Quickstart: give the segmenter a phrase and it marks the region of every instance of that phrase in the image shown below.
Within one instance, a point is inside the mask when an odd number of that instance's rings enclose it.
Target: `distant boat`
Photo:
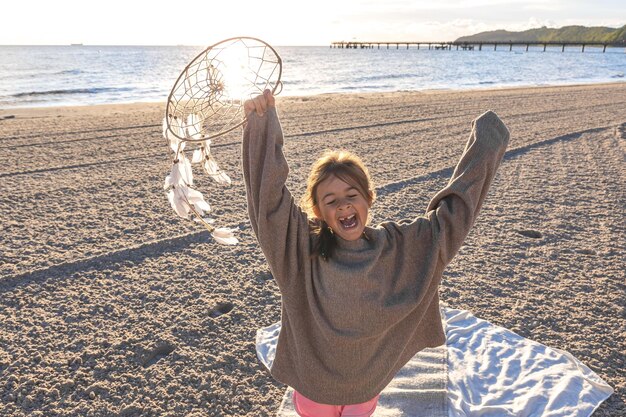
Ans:
[[[70,46],[83,46],[83,43],[71,43]]]

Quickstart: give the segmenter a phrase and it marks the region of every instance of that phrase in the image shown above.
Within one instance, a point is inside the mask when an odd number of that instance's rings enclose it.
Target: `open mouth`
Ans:
[[[357,219],[355,214],[345,217],[339,218],[339,222],[340,222],[344,229],[349,229],[354,228],[357,224]]]

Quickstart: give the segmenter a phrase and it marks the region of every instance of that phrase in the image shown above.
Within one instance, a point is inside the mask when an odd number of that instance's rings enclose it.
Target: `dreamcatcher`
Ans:
[[[276,51],[269,45],[258,39],[246,37],[238,37],[225,40],[207,48],[187,65],[178,78],[168,97],[163,126],[163,134],[173,154],[172,169],[164,184],[171,206],[180,217],[201,222],[219,243],[236,245],[237,241],[232,229],[215,227],[209,215],[211,208],[200,191],[193,189],[192,165],[201,165],[204,171],[217,183],[224,186],[231,185],[231,179],[219,166],[211,150],[212,139],[219,137],[241,126],[245,121],[244,102],[268,89],[278,94],[277,90],[281,84],[282,61]]]

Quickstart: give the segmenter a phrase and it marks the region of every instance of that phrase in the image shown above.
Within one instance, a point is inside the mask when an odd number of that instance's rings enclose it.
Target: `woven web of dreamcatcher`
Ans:
[[[169,130],[181,140],[202,140],[219,136],[231,131],[242,125],[244,121],[243,107],[244,101],[268,89],[276,93],[277,88],[280,84],[282,67],[280,58],[274,49],[262,41],[252,38],[233,38],[219,43],[207,49],[200,54],[183,70],[169,96],[167,105],[166,116]]]

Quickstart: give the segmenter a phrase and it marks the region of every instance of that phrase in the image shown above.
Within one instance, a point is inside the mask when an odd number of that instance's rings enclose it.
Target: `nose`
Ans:
[[[351,205],[350,201],[347,199],[344,199],[340,200],[338,207],[340,210],[349,208]]]

